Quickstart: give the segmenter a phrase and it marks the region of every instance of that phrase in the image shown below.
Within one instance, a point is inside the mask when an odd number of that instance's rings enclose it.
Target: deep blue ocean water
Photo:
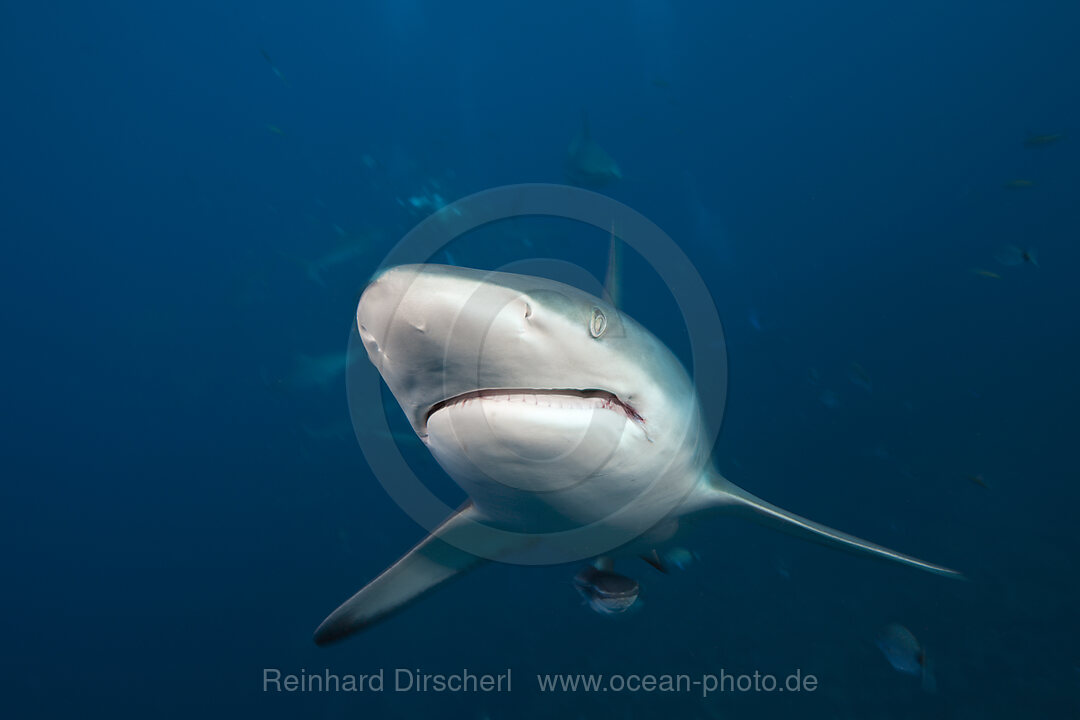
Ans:
[[[179,717],[740,718],[1068,717],[1080,712],[1077,429],[1080,284],[1080,10],[1074,2],[570,3],[41,2],[0,5],[2,182],[4,395],[0,536],[6,549],[1,685],[7,717]],[[724,323],[730,372],[727,408],[715,455],[720,471],[757,494],[814,519],[966,572],[960,583],[823,549],[734,519],[703,523],[688,546],[701,558],[684,572],[661,576],[642,566],[643,609],[617,621],[589,612],[569,584],[575,567],[485,567],[359,637],[323,650],[310,637],[324,615],[423,536],[376,482],[352,436],[343,375],[311,379],[309,359],[344,353],[358,295],[386,252],[427,212],[408,207],[410,197],[454,199],[507,183],[556,182],[585,110],[595,139],[619,162],[624,178],[601,190],[655,221],[683,248],[707,283]],[[387,668],[514,673],[514,691],[503,695],[263,693],[266,668],[361,673]],[[819,689],[797,694],[538,693],[536,673],[720,673],[814,673]],[[486,269],[538,255],[577,263],[602,279],[608,238],[555,223],[525,222],[454,241],[453,262]],[[688,342],[669,295],[640,257],[627,253],[625,309],[686,358]],[[890,622],[908,627],[935,662],[936,693],[891,667],[874,640]],[[994,257],[1009,245],[1037,251],[1038,264],[1005,265]],[[409,461],[455,498],[432,459],[414,447]],[[1033,148],[1024,141],[1053,133],[1064,137]]]

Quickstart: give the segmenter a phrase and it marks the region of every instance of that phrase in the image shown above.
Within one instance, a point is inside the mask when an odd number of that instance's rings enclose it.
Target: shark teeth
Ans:
[[[636,410],[609,391],[593,389],[586,390],[568,389],[484,389],[465,393],[447,399],[435,404],[426,414],[425,422],[437,411],[455,406],[464,407],[474,402],[520,404],[540,407],[573,410],[590,410],[603,409],[622,413],[629,419],[643,426],[645,420]]]

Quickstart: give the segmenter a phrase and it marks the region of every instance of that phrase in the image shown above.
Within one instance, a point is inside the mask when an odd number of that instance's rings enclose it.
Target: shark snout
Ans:
[[[365,347],[373,361],[385,350],[393,324],[401,322],[401,316],[405,310],[404,306],[411,293],[423,293],[423,287],[416,286],[418,273],[395,267],[382,271],[371,280],[362,294],[357,307],[357,326]]]
[[[389,299],[385,281],[380,276],[372,280],[364,290],[357,307],[357,327],[365,348],[373,361],[381,351],[381,347],[390,319],[386,311],[389,306]]]
[[[517,318],[520,332],[533,326],[529,322],[533,309],[524,293],[481,281],[452,268],[435,265],[402,265],[384,270],[372,279],[362,294],[357,309],[357,326],[372,359],[377,353],[399,355],[407,347],[411,354],[433,355],[442,361],[458,335],[467,334],[474,344],[481,342],[490,330],[503,333],[506,316]]]

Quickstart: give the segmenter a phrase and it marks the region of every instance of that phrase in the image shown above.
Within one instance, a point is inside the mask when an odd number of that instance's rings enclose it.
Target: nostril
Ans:
[[[525,305],[524,316],[525,320],[526,319],[530,318],[532,314],[532,310],[530,305],[527,302]]]
[[[366,349],[371,353],[376,353],[380,352],[380,348],[378,342],[372,333],[361,323],[359,326],[359,335]]]

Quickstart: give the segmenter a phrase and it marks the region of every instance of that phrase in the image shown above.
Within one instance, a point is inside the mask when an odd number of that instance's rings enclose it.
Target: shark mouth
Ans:
[[[549,407],[559,407],[569,409],[603,409],[618,412],[644,429],[645,419],[630,405],[611,392],[597,389],[512,389],[484,389],[463,393],[438,402],[427,411],[424,418],[425,426],[432,415],[441,410],[457,406],[464,406],[472,401],[482,399]]]

